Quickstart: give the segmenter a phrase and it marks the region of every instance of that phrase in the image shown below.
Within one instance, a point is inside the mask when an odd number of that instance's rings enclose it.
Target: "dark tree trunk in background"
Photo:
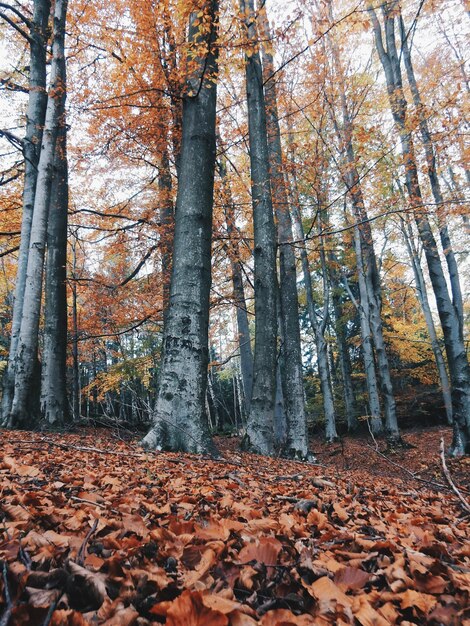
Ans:
[[[253,393],[245,437],[243,443],[244,448],[262,454],[273,454],[273,426],[276,383],[276,344],[277,326],[276,303],[276,245],[271,191],[262,69],[258,48],[259,42],[253,0],[241,0],[240,8],[245,16],[249,53],[245,58],[252,191],[254,234],[255,339]]]
[[[201,33],[196,23],[197,13],[190,16],[189,41],[196,47],[206,48],[204,57],[196,55],[193,61],[195,68],[190,80],[183,104],[183,130],[178,190],[176,204],[174,249],[170,301],[164,328],[163,355],[156,405],[152,416],[153,426],[143,440],[144,445],[154,449],[177,450],[202,453],[215,450],[209,434],[205,404],[207,383],[209,298],[211,279],[211,248],[213,192],[216,138],[216,93],[217,53],[215,47],[217,2],[211,1],[204,4],[203,10],[210,27],[209,33]]]
[[[77,285],[76,278],[77,263],[76,250],[77,242],[74,238],[72,245],[72,284],[71,288],[72,294],[72,409],[74,421],[80,419],[81,411],[80,376],[79,354],[78,343],[79,336],[78,317]]]
[[[358,429],[357,409],[352,380],[352,368],[347,339],[346,330],[343,318],[344,318],[343,308],[339,292],[341,289],[336,270],[331,270],[331,264],[335,262],[331,259],[329,262],[330,278],[332,286],[332,300],[334,315],[334,323],[340,362],[342,383],[343,385],[343,396],[348,429],[349,432],[353,432]]]
[[[162,279],[163,282],[162,293],[163,317],[165,318],[169,305],[171,276],[174,236],[174,211],[172,193],[172,182],[168,149],[164,138],[165,144],[161,151],[158,178],[161,229],[160,233],[161,249]],[[165,128],[162,132],[166,132]]]
[[[15,361],[22,318],[30,238],[39,162],[47,102],[46,77],[46,51],[48,18],[50,13],[50,0],[35,0],[30,32],[30,66],[26,134],[24,140],[23,151],[25,164],[21,234],[15,290],[11,336],[7,371],[3,376],[2,422],[4,426],[8,421],[14,393]]]
[[[239,243],[239,236],[235,222],[235,209],[227,174],[225,161],[222,157],[218,162],[218,167],[221,180],[225,206],[224,207],[226,225],[228,238],[227,249],[231,267],[233,290],[233,297],[236,310],[238,339],[240,354],[240,365],[242,377],[245,414],[250,413],[253,378],[253,359],[250,336],[248,314],[243,281],[243,270],[240,258]]]
[[[66,273],[67,244],[68,188],[67,135],[65,123],[65,111],[63,111],[60,129],[56,148],[48,224],[45,281],[44,340],[41,387],[41,414],[46,426],[50,427],[63,425],[68,420],[68,406],[66,376],[67,342],[67,306]],[[65,83],[65,58],[64,60],[64,85]]]

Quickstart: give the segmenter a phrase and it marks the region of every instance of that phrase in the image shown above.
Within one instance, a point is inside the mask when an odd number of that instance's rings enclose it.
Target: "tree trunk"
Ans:
[[[306,421],[298,302],[296,264],[293,242],[292,224],[282,154],[281,137],[278,114],[276,84],[273,77],[274,67],[272,54],[264,46],[263,50],[264,74],[266,78],[265,95],[269,158],[274,210],[277,221],[277,232],[279,251],[279,265],[280,317],[283,339],[281,350],[283,355],[281,372],[282,388],[286,413],[286,436],[282,452],[284,456],[301,459],[306,459],[308,455],[308,441]],[[271,40],[270,30],[264,5],[260,13],[260,21],[263,38],[266,42]]]
[[[245,437],[242,443],[244,448],[262,454],[273,454],[273,424],[275,397],[277,316],[276,311],[276,265],[275,232],[271,191],[262,70],[258,48],[259,44],[253,0],[241,0],[240,7],[246,18],[248,54],[246,54],[246,78],[252,193],[254,232],[255,341],[253,390],[250,410]]]
[[[248,416],[250,411],[253,380],[253,360],[247,308],[243,282],[243,271],[239,249],[239,237],[235,222],[235,209],[227,174],[225,161],[221,158],[218,162],[218,168],[221,180],[225,206],[224,210],[228,240],[227,248],[231,269],[233,289],[233,298],[236,309],[238,340],[240,352],[240,364],[242,377],[245,412]]]
[[[291,186],[292,198],[292,217],[296,244],[299,249],[306,295],[308,318],[314,334],[320,383],[325,421],[325,435],[328,442],[337,439],[336,426],[336,416],[333,393],[329,371],[329,367],[325,334],[328,313],[327,308],[328,299],[327,294],[327,276],[323,276],[324,297],[323,316],[322,321],[317,314],[313,291],[312,282],[307,252],[304,240],[304,236],[297,183],[295,175]],[[324,263],[321,268],[324,269]]]
[[[341,374],[343,386],[343,397],[348,428],[348,432],[354,432],[358,429],[357,409],[352,380],[352,369],[348,345],[345,325],[343,320],[344,314],[340,294],[340,281],[337,270],[334,267],[335,261],[330,254],[328,266],[334,315],[334,323],[341,369]]]
[[[165,144],[161,150],[158,179],[161,229],[160,242],[161,249],[162,281],[163,285],[162,292],[163,317],[165,318],[169,304],[174,235],[174,212],[172,194],[172,182],[168,149],[164,138]],[[161,131],[166,133],[166,127]]]
[[[61,99],[59,117],[59,128],[55,155],[48,223],[45,280],[44,337],[41,389],[41,409],[42,419],[47,427],[57,427],[62,425],[68,420],[68,408],[66,370],[67,348],[67,299],[66,276],[68,207],[69,196],[68,189],[67,134],[65,114],[66,76],[65,57],[61,55]]]
[[[358,308],[360,320],[363,356],[369,402],[370,420],[370,425],[371,429],[374,434],[380,434],[383,430],[383,425],[381,417],[380,404],[373,348],[371,327],[370,326],[370,307],[369,298],[363,262],[361,243],[362,243],[359,229],[356,225],[354,228],[354,240],[358,275],[359,293],[359,303],[355,303]]]
[[[452,401],[449,380],[443,355],[438,340],[426,289],[425,281],[418,253],[414,244],[411,226],[409,222],[402,219],[402,231],[412,267],[415,280],[417,295],[421,305],[426,323],[437,367],[446,413],[447,420],[448,424],[452,424],[453,420],[452,413]]]
[[[76,240],[74,240],[72,246],[72,306],[72,388],[72,407],[74,420],[79,420],[81,412],[80,377],[79,361],[78,338],[79,334],[78,325],[78,311],[76,273]]]
[[[211,278],[211,239],[216,133],[216,93],[217,61],[216,42],[217,2],[213,0],[204,3],[203,10],[209,33],[201,33],[196,23],[197,15],[194,11],[190,18],[189,42],[206,48],[205,56],[191,60],[196,67],[188,83],[188,90],[183,103],[183,130],[179,182],[176,205],[174,251],[171,283],[170,302],[164,328],[163,353],[158,394],[153,416],[153,426],[143,441],[143,445],[156,449],[177,450],[200,453],[215,450],[209,434],[205,404],[207,382],[209,298]]]
[[[391,110],[400,138],[403,162],[405,172],[407,192],[425,254],[443,332],[451,383],[454,426],[454,435],[450,454],[460,455],[470,451],[470,371],[459,316],[450,298],[437,246],[423,202],[418,176],[413,140],[408,128],[407,105],[403,90],[400,64],[395,42],[394,7],[383,7],[386,44],[386,50],[382,38],[382,29],[375,12],[372,7],[368,7],[373,23],[376,45],[385,74]]]
[[[403,57],[409,85],[415,106],[418,114],[420,134],[426,157],[428,175],[432,192],[436,205],[436,212],[438,217],[440,238],[448,269],[453,300],[453,304],[459,318],[459,322],[462,328],[461,333],[463,334],[464,317],[463,312],[463,301],[458,268],[449,233],[444,213],[444,200],[437,171],[434,146],[429,129],[425,107],[422,102],[415,76],[411,58],[411,53],[405,31],[403,19],[400,12],[400,31]]]
[[[33,424],[38,416],[29,414],[28,402],[39,395],[39,389],[34,388],[34,372],[38,343],[39,322],[41,306],[42,287],[48,218],[55,150],[64,94],[64,87],[62,83],[62,65],[64,61],[64,43],[67,0],[56,0],[54,14],[54,36],[52,52],[51,75],[46,114],[40,156],[31,230],[23,309],[15,363],[15,386],[13,402],[8,422],[10,427],[19,427]]]
[[[380,384],[383,399],[385,418],[385,430],[387,439],[390,443],[399,442],[400,438],[396,413],[396,407],[389,364],[383,334],[381,315],[381,283],[376,258],[371,228],[364,200],[360,176],[357,167],[355,150],[353,144],[353,116],[348,105],[344,83],[344,76],[338,46],[329,38],[331,48],[339,79],[339,85],[342,116],[342,128],[334,120],[345,163],[341,174],[350,196],[354,215],[360,240],[355,246],[357,262],[363,270],[359,270],[365,283],[365,288],[361,293],[361,297],[367,297],[367,302],[370,329],[375,351]],[[378,427],[377,421],[372,416],[372,424],[374,428]],[[333,23],[330,4],[330,23]],[[357,258],[357,254],[361,254],[361,259]]]
[[[2,422],[5,426],[8,421],[14,393],[15,364],[20,328],[22,319],[30,238],[39,162],[47,101],[46,78],[46,49],[48,20],[50,12],[50,0],[35,0],[30,32],[31,43],[30,58],[29,90],[26,131],[23,148],[25,173],[24,178],[23,203],[20,247],[18,255],[18,266],[16,280],[8,366],[3,378],[2,413]]]

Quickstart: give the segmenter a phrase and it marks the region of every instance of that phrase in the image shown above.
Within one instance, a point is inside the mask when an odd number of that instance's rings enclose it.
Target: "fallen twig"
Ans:
[[[61,598],[64,592],[62,590],[57,596],[56,598],[49,608],[42,626],[49,626],[49,624],[52,618],[53,614],[56,609]]]
[[[142,458],[145,453],[119,452],[121,451],[106,450],[93,447],[71,445],[71,444],[60,443],[47,438],[42,438],[38,440],[32,440],[14,441],[15,444],[23,445],[32,444],[39,445],[44,443],[58,447],[62,449],[69,449],[78,451],[121,456],[130,457]]]
[[[91,537],[96,531],[98,524],[98,519],[95,519],[94,523],[88,532],[82,544],[78,553],[76,561],[79,565],[83,566],[85,558],[85,553],[86,547]]]
[[[375,445],[375,449],[378,453],[379,449],[379,448],[377,440],[376,440],[372,430],[370,424],[369,418],[367,416],[367,424],[369,432],[373,441]]]
[[[468,513],[470,513],[470,505],[454,483],[449,470],[446,463],[445,456],[445,447],[444,440],[445,439],[441,438],[440,445],[440,453],[443,471],[444,475],[450,486],[452,490],[458,497],[464,509]]]
[[[4,589],[5,603],[5,608],[0,619],[0,626],[7,626],[13,609],[13,605],[10,594],[8,580],[8,572],[7,565],[6,561],[3,562],[2,573]]]
[[[384,454],[370,445],[366,444],[368,447],[379,455],[392,465],[402,470],[412,478],[417,481],[422,482],[441,489],[450,489],[446,484],[440,483],[419,477],[413,472],[396,462],[390,459]]]
[[[102,504],[91,500],[80,498],[75,496],[71,496],[70,499],[77,502],[80,502],[88,504],[99,507],[99,508],[106,509],[106,506]]]

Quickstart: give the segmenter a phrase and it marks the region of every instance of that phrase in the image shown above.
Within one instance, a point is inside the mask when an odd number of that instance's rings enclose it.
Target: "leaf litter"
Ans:
[[[111,431],[87,429],[78,433],[42,436],[37,433],[2,432],[0,519],[0,624],[74,626],[89,624],[116,626],[156,624],[171,626],[272,626],[424,624],[449,626],[470,625],[470,566],[469,521],[452,492],[422,482],[423,477],[439,484],[438,439],[444,429],[410,437],[416,446],[392,457],[408,471],[401,472],[369,451],[365,454],[363,441],[348,440],[347,449],[313,442],[321,466],[239,453],[232,439],[220,441],[226,460],[212,460],[194,455],[144,452],[134,443],[115,439]],[[458,479],[464,480],[468,458],[448,462]],[[420,477],[421,483],[410,478],[410,471]]]

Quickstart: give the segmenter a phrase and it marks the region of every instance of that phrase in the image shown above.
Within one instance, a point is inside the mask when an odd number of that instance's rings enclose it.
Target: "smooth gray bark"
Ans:
[[[39,389],[35,389],[34,373],[38,344],[39,322],[41,307],[42,285],[52,178],[56,145],[65,87],[62,83],[62,68],[64,61],[64,47],[67,0],[56,0],[53,21],[54,26],[50,84],[49,88],[45,121],[41,147],[31,230],[23,308],[17,351],[15,358],[15,372],[14,395],[8,423],[11,428],[29,425],[36,420],[37,416],[29,414],[28,405],[30,398],[39,395]]]
[[[407,110],[407,103],[404,93],[399,59],[395,39],[395,3],[391,6],[383,5],[385,44],[382,35],[382,28],[373,7],[369,6],[369,10],[372,20],[377,50],[384,70],[392,115],[400,137],[402,156],[405,174],[407,192],[425,254],[438,312],[443,332],[451,385],[454,425],[454,435],[450,454],[460,455],[470,451],[470,370],[459,315],[450,297],[437,246],[423,201],[418,175],[413,139],[408,127]]]
[[[209,434],[205,404],[207,383],[209,298],[211,279],[211,244],[216,135],[216,97],[217,51],[215,47],[217,2],[208,0],[202,9],[210,25],[209,33],[201,33],[196,23],[196,12],[190,18],[189,41],[197,47],[206,49],[204,56],[196,56],[197,67],[189,81],[188,90],[183,103],[183,129],[178,190],[176,204],[174,249],[169,308],[164,327],[163,354],[156,405],[152,416],[153,426],[143,440],[144,445],[153,449],[177,450],[201,453],[216,450]]]
[[[359,312],[363,355],[367,389],[369,402],[370,420],[370,425],[371,429],[374,434],[380,434],[383,430],[383,425],[381,417],[380,402],[373,347],[372,333],[370,323],[371,316],[370,311],[370,304],[362,253],[360,230],[356,225],[354,228],[354,243],[356,255],[359,291],[359,303],[354,298],[351,291],[348,288],[348,292]]]
[[[452,401],[450,389],[450,384],[444,359],[438,340],[427,292],[423,273],[418,252],[416,248],[411,225],[408,220],[402,219],[402,231],[412,267],[415,281],[417,296],[422,308],[436,363],[446,414],[448,424],[452,424],[453,420],[452,415]]]
[[[411,53],[402,16],[400,12],[400,24],[401,47],[409,85],[418,116],[421,140],[424,148],[427,165],[427,171],[433,196],[436,204],[436,211],[438,218],[441,243],[448,270],[454,307],[458,315],[463,334],[464,315],[463,310],[463,301],[458,267],[451,241],[449,232],[444,213],[444,200],[437,171],[435,150],[428,123],[426,111],[423,104],[415,76],[411,57]]]
[[[80,376],[78,340],[79,336],[78,319],[78,307],[76,273],[77,265],[76,248],[77,242],[74,238],[72,246],[72,285],[71,289],[72,293],[72,411],[74,420],[79,420],[81,411]]]
[[[342,122],[341,126],[333,119],[338,136],[344,163],[341,174],[349,194],[357,227],[359,238],[355,243],[356,257],[358,265],[358,271],[365,284],[365,289],[360,290],[362,305],[362,298],[367,297],[367,305],[371,335],[375,349],[376,363],[382,394],[385,418],[385,430],[388,441],[392,443],[400,440],[396,411],[396,407],[389,364],[383,334],[381,314],[381,282],[374,247],[372,232],[365,204],[361,181],[357,167],[356,151],[353,144],[354,118],[347,101],[344,83],[344,75],[338,47],[333,40],[329,38],[330,45],[339,78],[339,91],[342,115]],[[379,426],[377,420],[372,416],[372,428],[377,429]],[[329,22],[333,23],[332,15],[330,6]]]
[[[16,356],[23,309],[30,238],[39,161],[46,110],[47,101],[46,78],[46,60],[47,28],[50,9],[50,0],[35,0],[30,32],[30,66],[28,106],[26,116],[26,133],[23,145],[25,164],[21,234],[16,281],[8,366],[3,378],[2,413],[2,423],[7,424],[14,393],[15,361]]]
[[[329,363],[325,335],[328,316],[328,289],[327,276],[323,274],[323,307],[321,319],[317,312],[313,291],[311,275],[308,257],[304,239],[304,235],[296,180],[294,174],[292,188],[292,216],[295,237],[299,251],[306,294],[307,310],[310,324],[314,334],[320,383],[325,421],[325,436],[328,441],[333,441],[337,438],[336,425],[336,414],[329,370]],[[324,263],[321,268],[324,269]]]
[[[232,279],[234,304],[236,308],[238,339],[240,354],[240,363],[243,386],[244,406],[246,415],[250,413],[253,378],[253,360],[247,307],[243,281],[243,267],[240,259],[239,242],[240,237],[235,224],[235,209],[226,169],[225,161],[221,158],[218,162],[218,168],[221,180],[224,200],[224,209],[226,226],[228,238],[227,249],[230,262]]]
[[[44,341],[41,378],[41,396],[40,400],[42,419],[47,427],[55,427],[63,425],[68,419],[68,406],[66,376],[67,342],[67,301],[66,278],[68,204],[69,197],[68,188],[67,138],[65,122],[65,111],[63,107],[55,155],[55,161],[48,222],[45,280],[44,331]],[[62,108],[65,104],[65,58],[63,71],[64,91]]]
[[[282,358],[281,378],[286,418],[286,434],[282,452],[284,456],[301,459],[306,459],[308,455],[308,438],[306,421],[298,302],[296,264],[291,217],[288,198],[287,183],[284,171],[277,101],[276,84],[274,77],[274,66],[272,54],[263,47],[263,70],[266,77],[265,92],[266,117],[273,206],[277,222],[277,233],[279,252],[279,285],[280,321],[283,341],[281,346]],[[260,24],[264,40],[270,41],[271,36],[264,5],[260,15]]]
[[[348,432],[353,432],[358,429],[357,408],[352,379],[352,368],[344,319],[344,314],[340,294],[340,280],[338,279],[336,270],[332,266],[334,262],[331,258],[329,265],[329,273],[332,290],[331,297],[333,306],[334,316],[334,325],[340,362],[343,391],[343,397],[348,428]]]
[[[165,317],[169,306],[171,274],[174,237],[174,211],[172,193],[172,182],[168,149],[166,142],[166,138],[163,138],[165,143],[161,151],[158,175],[159,198],[160,210],[160,222],[161,226],[160,237],[160,241],[162,272],[162,296],[163,316]],[[167,133],[167,128],[163,127],[160,132]]]
[[[276,383],[276,347],[277,325],[276,302],[276,243],[271,190],[262,69],[258,47],[259,41],[253,0],[241,0],[240,8],[245,16],[249,53],[245,59],[252,193],[254,233],[254,280],[255,302],[255,340],[253,390],[250,410],[243,447],[254,452],[265,454],[273,454],[273,426]]]

